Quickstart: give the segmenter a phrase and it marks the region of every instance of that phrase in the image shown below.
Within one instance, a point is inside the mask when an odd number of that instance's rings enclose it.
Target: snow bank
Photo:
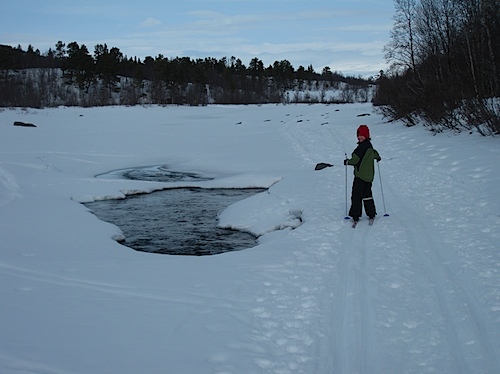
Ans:
[[[498,140],[465,134],[433,136],[424,130],[387,123],[366,104],[345,105],[162,107],[61,108],[42,110],[2,110],[0,118],[0,373],[281,373],[497,373],[500,369],[499,215],[500,147]],[[261,236],[256,248],[216,256],[192,257],[157,255],[133,251],[113,241],[122,234],[119,228],[99,220],[79,203],[186,185],[95,177],[108,171],[147,165],[170,165],[174,170],[200,172],[215,179],[188,183],[201,187],[265,187],[269,190],[232,205],[220,214],[220,225],[249,231]],[[346,198],[353,176],[341,165],[345,154],[356,148],[355,130],[362,121],[370,126],[374,145],[382,155],[381,169],[388,217],[382,217],[381,187],[376,178],[373,188],[379,215],[372,228],[362,221],[354,231],[345,220]],[[36,128],[13,127],[16,120],[34,123]],[[317,162],[329,162],[335,166],[315,172]]]

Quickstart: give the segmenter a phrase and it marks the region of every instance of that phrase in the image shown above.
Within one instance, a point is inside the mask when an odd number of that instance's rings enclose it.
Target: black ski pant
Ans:
[[[374,218],[376,214],[376,210],[372,194],[372,182],[366,182],[359,178],[355,177],[353,182],[351,200],[351,207],[349,212],[349,216],[351,216],[356,222],[362,215],[362,210],[363,204],[366,213],[369,218]]]

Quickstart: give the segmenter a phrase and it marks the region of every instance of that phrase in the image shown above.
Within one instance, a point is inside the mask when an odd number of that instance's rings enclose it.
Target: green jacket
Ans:
[[[380,161],[381,158],[377,151],[373,148],[369,138],[364,141],[358,144],[358,147],[353,151],[351,158],[347,162],[348,165],[354,166],[354,175],[359,178],[366,182],[373,182],[375,173],[374,160]]]

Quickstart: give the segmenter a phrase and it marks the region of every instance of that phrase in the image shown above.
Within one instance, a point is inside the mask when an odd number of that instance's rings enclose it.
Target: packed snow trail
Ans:
[[[15,199],[18,194],[19,187],[14,177],[8,172],[3,168],[0,161],[0,207],[4,206],[10,202]]]
[[[377,141],[377,127],[372,127],[375,135],[374,145],[383,155],[382,170],[388,170],[386,177],[396,174],[390,169],[395,166],[398,178],[391,177],[387,190],[393,213],[390,217],[383,217],[378,178],[374,183],[379,215],[374,226],[369,228],[367,219],[361,221],[355,230],[348,230],[335,238],[338,256],[330,262],[337,263],[336,276],[331,282],[331,292],[325,292],[326,306],[323,312],[332,316],[324,318],[325,328],[330,327],[322,337],[327,348],[320,350],[323,360],[331,351],[331,359],[316,365],[316,372],[351,373],[377,373],[388,372],[398,366],[398,372],[412,372],[489,373],[499,369],[497,332],[487,330],[494,322],[483,309],[482,303],[474,291],[475,280],[462,269],[465,265],[446,241],[446,230],[456,232],[452,218],[446,218],[447,225],[442,224],[443,219],[454,215],[466,220],[462,210],[475,208],[464,206],[471,192],[467,189],[464,197],[459,193],[463,186],[450,176],[446,186],[440,187],[447,171],[435,171],[427,165],[439,165],[452,155],[446,153],[449,148],[440,149],[435,145],[427,145],[427,149],[432,151],[427,159],[422,157],[424,144],[409,149],[401,144],[405,137],[394,147],[388,147]],[[312,136],[314,123],[301,121],[293,126],[286,126],[286,137],[307,165],[317,161],[336,162],[324,157],[328,148],[336,156],[337,166],[341,163],[346,144],[353,143],[349,138],[354,138],[354,127],[329,124],[330,136],[325,136],[325,128],[314,128],[324,136]],[[484,221],[483,231],[491,233],[499,216],[492,222]],[[423,198],[431,207],[421,206],[422,199],[414,198],[425,193],[425,185],[430,190]],[[349,227],[339,219],[331,225]],[[337,171],[335,181],[341,180]],[[420,159],[416,165],[411,160]],[[469,241],[466,234],[462,241]],[[492,239],[491,248],[496,248]],[[468,253],[457,253],[469,257]]]
[[[32,129],[0,125],[0,372],[9,374],[32,373],[235,373],[295,374],[475,373],[492,374],[500,373],[500,214],[500,146],[498,139],[469,134],[432,134],[420,127],[406,128],[396,123],[387,123],[366,104],[322,105],[253,106],[68,108],[0,111],[0,120],[7,124],[19,119],[39,125]],[[219,214],[219,225],[253,232],[260,236],[256,248],[214,256],[195,257],[154,255],[136,252],[113,241],[121,235],[119,228],[99,220],[78,203],[186,185],[182,184],[94,178],[103,172],[143,165],[167,165],[174,170],[199,172],[215,179],[187,184],[196,187],[269,187],[266,191],[232,205]],[[345,218],[346,188],[350,197],[352,167],[346,183],[343,160],[356,146],[356,128],[363,122],[370,127],[373,145],[383,157],[380,166],[388,217],[384,217],[378,174],[372,186],[378,215],[372,227],[364,216],[354,230]],[[313,169],[318,161],[335,165],[319,171]]]

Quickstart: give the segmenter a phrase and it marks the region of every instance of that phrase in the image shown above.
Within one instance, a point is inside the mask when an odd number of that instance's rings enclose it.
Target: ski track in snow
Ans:
[[[15,199],[16,196],[18,196],[19,186],[14,176],[6,170],[2,168],[0,162],[0,207],[7,205],[10,202]]]
[[[393,215],[384,218],[378,180],[374,181],[374,191],[379,215],[372,227],[368,227],[368,220],[363,218],[355,229],[351,229],[351,223],[341,217],[325,226],[324,233],[328,240],[322,248],[310,248],[307,256],[297,250],[294,266],[302,268],[296,272],[290,267],[290,281],[296,281],[294,274],[305,274],[308,263],[312,262],[310,271],[317,274],[308,282],[302,278],[296,285],[297,290],[292,305],[300,306],[293,317],[279,318],[279,311],[289,313],[291,295],[281,295],[271,281],[263,284],[278,304],[276,312],[257,307],[253,312],[268,332],[258,340],[286,347],[287,351],[295,354],[296,362],[284,362],[280,364],[279,360],[257,359],[258,365],[268,373],[309,372],[304,367],[311,363],[315,373],[378,373],[391,372],[391,368],[398,367],[400,373],[488,373],[499,365],[491,335],[484,322],[489,317],[481,312],[482,308],[469,281],[455,264],[459,262],[443,240],[443,235],[436,227],[440,220],[429,219],[429,211],[413,208],[410,197],[402,193],[415,178],[413,173],[410,181],[391,179],[386,192],[393,207],[399,210]],[[320,117],[306,121],[290,119],[283,128],[283,136],[302,159],[304,167],[311,167],[317,162],[322,161],[337,164],[335,174],[340,175],[341,164],[345,150],[346,139],[353,135],[327,121],[320,130],[326,135],[311,137],[311,128],[319,123]],[[402,149],[398,147],[381,148],[384,167],[390,168],[391,160]],[[433,193],[442,176],[425,167],[427,160],[422,160],[423,167],[422,174],[426,173],[437,180],[431,183]],[[302,335],[303,324],[318,323],[318,336]],[[447,158],[445,149],[429,154],[436,165]],[[453,206],[453,195],[449,194],[450,186],[444,186],[443,196],[449,197],[447,210]],[[324,272],[312,269],[316,263],[325,264]],[[329,153],[335,157],[335,161],[320,159]],[[398,300],[386,306],[378,300]],[[349,197],[352,169],[349,168],[348,191]],[[388,346],[398,347],[392,353],[388,353]],[[315,289],[304,284],[324,285]],[[329,119],[329,114],[322,114],[321,120]],[[311,260],[313,253],[322,259]],[[436,196],[429,195],[429,200],[436,201]],[[478,178],[484,170],[477,168]],[[382,239],[391,237],[391,243]]]
[[[156,340],[163,345],[152,349],[164,350],[157,357],[148,344],[136,344],[132,349],[177,369],[181,364],[160,361],[164,356],[177,360],[169,350],[172,336],[177,337],[184,360],[196,359],[206,371],[221,374],[241,372],[275,374],[437,373],[441,374],[496,373],[500,367],[498,356],[500,332],[490,328],[498,326],[500,307],[498,284],[499,200],[492,201],[492,186],[484,186],[483,180],[498,185],[500,178],[474,154],[455,157],[461,138],[443,135],[411,137],[420,128],[396,129],[393,134],[384,127],[397,125],[370,121],[373,144],[380,152],[386,207],[389,217],[385,217],[377,168],[373,189],[378,215],[372,227],[364,216],[354,230],[345,218],[345,195],[351,191],[352,168],[348,168],[347,186],[343,160],[356,146],[355,130],[363,120],[353,116],[350,121],[336,112],[337,106],[288,106],[288,115],[270,125],[282,142],[273,146],[295,158],[289,163],[300,166],[284,178],[291,182],[282,190],[279,182],[266,193],[270,195],[259,200],[256,217],[270,217],[278,207],[289,211],[288,220],[267,235],[251,259],[253,268],[246,268],[234,253],[220,259],[221,263],[236,267],[242,266],[244,279],[240,279],[231,271],[227,280],[213,275],[216,258],[207,261],[207,268],[199,268],[185,261],[174,282],[168,284],[169,262],[144,262],[149,274],[133,273],[131,282],[119,277],[98,276],[96,281],[82,272],[85,264],[61,263],[59,274],[30,265],[29,259],[36,259],[36,246],[19,249],[14,261],[0,262],[0,276],[14,281],[15,300],[24,300],[24,295],[51,295],[50,289],[65,290],[69,300],[53,304],[75,314],[57,316],[67,322],[85,322],[85,311],[124,314],[129,318],[109,331],[122,333],[122,339],[131,338],[123,330],[138,325],[136,332],[146,341],[143,326],[154,336],[157,328],[169,336]],[[0,352],[0,366],[12,372],[67,372],[67,366],[37,358],[23,352],[10,353]],[[0,162],[0,207],[5,207],[18,197],[21,183]],[[92,154],[49,152],[58,165],[93,164],[104,151],[99,149]],[[176,288],[194,276],[189,271],[203,273],[193,287]],[[83,345],[87,352],[99,353],[105,343]],[[58,320],[48,319],[49,326],[40,325],[41,330],[60,327]],[[320,171],[313,170],[318,161],[335,165]],[[499,159],[492,146],[483,157]],[[199,343],[191,341],[197,332],[208,341]],[[120,344],[119,338],[104,336],[102,341]],[[215,284],[228,291],[227,295],[211,289]],[[80,305],[79,293],[85,293],[86,305]],[[8,165],[27,167],[16,160]],[[49,167],[44,159],[39,168]],[[151,324],[151,319],[168,327]],[[239,332],[227,331],[233,327],[240,328]],[[202,347],[204,352],[188,352]],[[125,151],[115,157],[128,157]],[[279,246],[272,245],[278,236]],[[91,336],[94,326],[88,325]]]
[[[439,167],[441,162],[445,162],[449,156],[446,147],[436,148],[432,145],[425,145],[429,153],[425,152],[424,143],[414,149],[405,149],[410,154],[404,155],[416,161],[407,174],[399,172],[400,180],[391,178],[387,191],[398,212],[390,218],[390,222],[398,236],[402,248],[408,248],[399,252],[400,260],[407,262],[407,268],[412,271],[413,287],[420,286],[428,291],[417,290],[416,294],[426,295],[426,298],[416,305],[420,311],[427,311],[427,315],[415,316],[415,322],[409,321],[404,325],[414,328],[414,337],[422,340],[420,344],[424,349],[426,340],[432,349],[416,352],[415,357],[420,367],[439,372],[451,371],[455,373],[488,373],[493,368],[500,366],[494,350],[494,344],[485,323],[489,318],[488,314],[481,313],[481,302],[475,294],[473,285],[477,282],[469,275],[473,274],[457,266],[460,262],[458,248],[450,248],[446,241],[449,229],[458,220],[467,218],[461,211],[468,205],[467,197],[471,192],[454,178],[447,178],[441,171],[434,171],[433,166]],[[428,206],[414,206],[411,193],[428,194]],[[448,357],[448,366],[436,367],[434,362],[443,362],[442,357]],[[385,150],[398,158],[401,147]],[[463,226],[463,242],[468,243],[466,225]],[[427,154],[431,157],[427,160],[419,154]],[[467,250],[478,250],[473,246],[469,245]],[[460,170],[454,163],[455,171]]]

